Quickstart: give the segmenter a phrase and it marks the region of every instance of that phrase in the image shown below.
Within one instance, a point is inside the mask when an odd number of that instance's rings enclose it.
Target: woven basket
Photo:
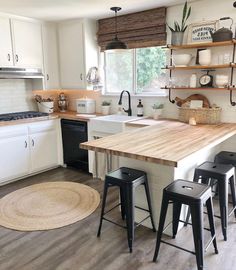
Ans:
[[[196,121],[196,123],[203,124],[216,124],[220,123],[221,113],[222,109],[220,108],[200,108],[196,109],[186,108],[179,108],[179,121],[188,123],[189,122],[189,118],[194,117]]]

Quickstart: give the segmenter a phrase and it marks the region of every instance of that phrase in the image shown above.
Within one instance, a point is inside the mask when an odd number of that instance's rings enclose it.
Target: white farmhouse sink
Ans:
[[[125,126],[125,123],[136,120],[141,119],[142,117],[114,114],[115,115],[110,115],[98,117],[91,119],[90,120],[90,127],[91,131],[96,132],[106,133],[113,134],[118,133],[123,131]]]

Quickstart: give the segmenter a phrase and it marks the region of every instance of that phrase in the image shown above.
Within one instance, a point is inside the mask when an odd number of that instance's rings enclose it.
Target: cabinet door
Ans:
[[[13,66],[13,59],[12,44],[11,35],[10,24],[10,20],[7,18],[0,18],[0,34],[1,38],[0,47],[0,66],[3,67],[9,67]]]
[[[14,57],[15,65],[19,67],[23,67],[42,68],[43,59],[42,52],[42,41],[41,28],[41,24],[25,21],[18,20],[12,19],[13,41],[13,46],[15,53]]]
[[[2,182],[23,176],[29,173],[29,153],[28,136],[26,135],[22,135],[24,136],[19,136],[11,138],[0,139],[0,151],[1,155],[0,160],[0,166],[1,170],[0,177],[0,182]]]
[[[72,21],[74,22],[68,22],[60,23],[58,31],[59,35],[59,50],[60,68],[61,88],[85,88],[85,75],[84,52],[83,27],[82,22]]]
[[[59,82],[59,64],[58,57],[57,36],[57,29],[55,24],[51,23],[46,23],[48,24],[43,25],[43,43],[44,63],[45,85],[45,89],[55,89],[60,87]]]
[[[30,139],[31,159],[31,168],[32,172],[34,172],[49,168],[53,166],[54,166],[58,165],[58,160],[57,139],[57,135],[55,130],[49,130],[51,131],[47,131],[34,134],[30,135]]]

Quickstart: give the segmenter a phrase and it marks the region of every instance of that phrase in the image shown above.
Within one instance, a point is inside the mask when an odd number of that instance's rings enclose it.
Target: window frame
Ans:
[[[163,91],[139,93],[137,91],[137,57],[136,48],[132,49],[129,50],[132,50],[132,55],[133,69],[132,68],[133,75],[133,81],[132,79],[133,92],[129,91],[131,95],[131,96],[142,97],[164,97],[168,96],[167,91]],[[101,64],[101,59],[103,56],[103,62],[102,60],[103,66],[103,68],[102,68],[104,76],[103,75],[104,81],[104,85],[102,93],[103,96],[119,96],[121,92],[111,92],[107,91],[106,76],[106,53],[105,51],[100,53],[100,62]],[[163,46],[158,46],[161,47]]]

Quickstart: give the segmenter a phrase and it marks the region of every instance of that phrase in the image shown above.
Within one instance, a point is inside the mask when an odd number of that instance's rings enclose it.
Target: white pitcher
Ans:
[[[205,66],[210,65],[211,63],[211,50],[209,49],[205,49],[207,50],[203,50],[199,51],[199,64]]]

